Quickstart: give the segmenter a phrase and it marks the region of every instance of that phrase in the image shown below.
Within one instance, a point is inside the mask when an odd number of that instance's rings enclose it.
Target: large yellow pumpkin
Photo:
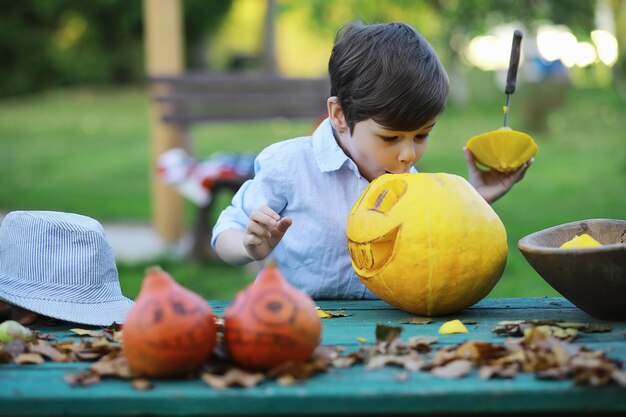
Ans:
[[[415,174],[386,174],[373,181],[365,190],[352,209],[347,222],[347,239],[353,267],[362,282],[376,295],[395,307],[415,314],[431,316],[451,313],[472,305],[487,295],[501,277],[507,259],[507,241],[505,228],[495,212],[466,180],[456,175],[419,173]]]

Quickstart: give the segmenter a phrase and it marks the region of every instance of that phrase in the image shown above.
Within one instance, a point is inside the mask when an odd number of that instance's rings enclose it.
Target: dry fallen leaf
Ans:
[[[299,381],[292,376],[288,374],[287,375],[283,375],[278,377],[276,380],[279,385],[286,386],[290,386],[302,381]]]
[[[131,386],[135,389],[141,391],[145,391],[154,388],[154,386],[149,380],[141,378],[136,378],[131,380]]]
[[[72,386],[74,387],[79,386],[88,386],[96,384],[100,382],[100,376],[94,372],[86,371],[87,372],[72,373],[64,375],[64,380]]]
[[[542,325],[524,329],[523,334],[526,335],[533,329],[540,331],[546,334],[562,340],[568,340],[572,341],[577,337],[578,333],[577,329],[571,328],[563,328],[558,326]]]
[[[250,372],[237,368],[228,369],[225,374],[220,375],[204,372],[201,375],[201,379],[214,389],[223,389],[229,387],[243,387],[248,388],[256,386],[265,379],[264,373],[256,372]]]
[[[36,341],[38,342],[31,343],[28,347],[29,352],[39,354],[50,359],[55,362],[65,362],[69,361],[68,355],[62,353],[57,349],[45,342],[41,341]]]
[[[318,306],[316,306],[316,310],[318,317],[323,318],[321,319],[331,318],[344,317],[348,317],[349,315],[346,311],[342,310],[324,310],[322,309]]]
[[[366,338],[358,338],[360,349],[345,353],[343,346],[319,345],[310,361],[303,363],[287,363],[264,373],[241,369],[232,363],[221,344],[199,377],[214,388],[240,387],[252,387],[272,378],[280,385],[291,385],[305,381],[320,372],[325,372],[332,368],[344,368],[360,364],[371,370],[389,366],[399,367],[403,370],[393,379],[407,381],[411,372],[426,371],[443,378],[462,378],[476,368],[481,379],[502,378],[513,378],[520,372],[534,373],[540,379],[571,379],[577,384],[600,385],[615,383],[626,387],[626,375],[621,362],[609,359],[604,351],[593,351],[570,342],[578,332],[591,332],[610,331],[610,325],[578,323],[549,320],[499,322],[494,332],[522,337],[509,338],[502,344],[473,340],[451,346],[442,346],[433,351],[438,338],[427,336],[412,337],[406,342],[401,340],[402,327],[378,324],[375,331],[376,343],[368,344]],[[41,335],[36,333],[32,341],[25,342],[20,340],[0,344],[0,362],[37,364],[48,360],[62,362],[96,360],[90,367],[78,373],[65,375],[65,380],[73,386],[88,386],[98,383],[105,377],[127,379],[136,390],[152,389],[152,381],[134,378],[125,361],[120,343],[123,329],[117,324],[101,331],[85,330],[88,339],[69,338],[55,344],[53,334]],[[198,374],[188,376],[197,379]]]
[[[458,359],[460,360],[455,360],[445,365],[440,367],[436,367],[431,370],[431,373],[436,376],[446,378],[461,378],[467,375],[471,372],[472,368],[472,364],[469,360]]]
[[[23,340],[19,339],[15,339],[7,343],[0,344],[0,352],[4,352],[11,358],[12,358],[26,351],[26,344]]]
[[[421,336],[417,336],[409,338],[409,339],[407,344],[409,348],[418,352],[423,353],[429,352],[432,350],[431,345],[437,342],[438,338],[437,337]]]
[[[621,386],[626,388],[626,371],[619,369],[614,369],[612,373],[612,379]]]
[[[432,322],[432,319],[421,317],[409,317],[399,320],[400,325],[401,324],[414,324],[419,325],[428,324]]]
[[[309,361],[301,363],[299,362],[286,362],[268,371],[266,375],[271,378],[279,378],[288,376],[297,381],[301,381],[311,378],[315,373],[327,371],[329,368],[333,359],[339,356],[337,349],[329,349],[317,348]]]
[[[375,332],[376,342],[390,342],[399,337],[403,330],[402,326],[392,326],[381,323],[377,323]]]
[[[93,330],[89,330],[78,328],[71,328],[73,329],[69,329],[69,331],[79,336],[99,337],[103,335],[101,331]]]
[[[91,365],[89,369],[97,373],[101,376],[109,376],[118,377],[126,379],[133,377],[132,373],[124,357],[119,352],[114,352],[103,357],[98,361]]]
[[[16,356],[14,360],[16,364],[40,364],[44,362],[44,359],[40,354],[36,353],[21,353]]]
[[[518,365],[514,363],[504,365],[485,365],[479,368],[479,376],[481,379],[504,378],[512,378],[516,376],[520,370]]]
[[[560,320],[551,320],[545,319],[543,320],[529,320],[503,321],[499,322],[493,330],[496,334],[502,334],[510,336],[523,336],[526,330],[533,327],[544,326],[548,326],[551,328],[559,328],[563,331],[553,330],[553,334],[560,334],[565,339],[575,338],[578,331],[589,333],[609,332],[613,329],[609,324],[595,323],[585,323],[567,322]]]
[[[357,359],[356,357],[352,356],[343,356],[331,360],[331,366],[335,368],[347,368],[352,366],[356,363]]]

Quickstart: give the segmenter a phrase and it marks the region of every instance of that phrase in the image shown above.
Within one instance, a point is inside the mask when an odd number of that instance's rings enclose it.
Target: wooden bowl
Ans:
[[[626,321],[626,221],[613,219],[590,219],[556,226],[526,236],[518,242],[518,247],[524,256],[537,273],[557,291],[571,302],[590,315],[601,319]],[[561,245],[575,236],[586,233],[603,245],[599,247],[560,249]]]

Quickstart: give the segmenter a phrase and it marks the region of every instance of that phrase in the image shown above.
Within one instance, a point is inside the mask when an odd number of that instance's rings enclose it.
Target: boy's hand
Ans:
[[[524,176],[527,170],[534,161],[533,157],[526,163],[516,170],[508,173],[502,173],[492,169],[485,171],[478,168],[474,157],[470,150],[464,147],[463,150],[468,167],[469,177],[469,181],[487,202],[491,204],[511,189],[515,183],[519,182]]]
[[[253,211],[247,226],[246,232],[243,242],[246,250],[251,257],[256,260],[260,260],[265,259],[278,244],[292,223],[291,219],[286,217],[282,218],[268,206],[265,206]]]

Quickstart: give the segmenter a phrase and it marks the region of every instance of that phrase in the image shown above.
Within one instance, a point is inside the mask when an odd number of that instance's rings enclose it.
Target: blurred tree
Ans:
[[[96,1],[64,0],[46,1],[26,0],[22,1],[0,0],[0,96],[24,93],[61,85],[124,83],[139,82],[144,76],[142,38],[142,2],[138,0],[102,0]],[[196,52],[205,43],[208,36],[216,31],[232,0],[184,0],[186,50],[187,62],[191,65],[203,65]]]
[[[427,0],[441,14],[446,16],[441,34],[448,37],[449,43],[447,63],[454,76],[450,77],[456,84],[452,92],[451,98],[462,103],[468,98],[461,93],[467,91],[464,72],[460,70],[462,52],[463,48],[472,37],[483,34],[496,25],[505,22],[514,22],[529,31],[526,35],[533,35],[538,25],[548,22],[567,25],[579,39],[590,40],[590,33],[594,28],[594,21],[596,0],[562,0],[558,1],[540,0],[517,1],[513,0],[477,0],[471,1],[449,0]],[[560,79],[550,78],[527,84],[521,91],[521,108],[524,128],[533,131],[549,130],[548,118],[551,113],[566,103],[570,84]]]
[[[43,87],[51,84],[59,76],[50,59],[46,45],[56,27],[55,20],[57,15],[56,6],[53,2],[43,2],[37,3],[38,7],[34,11],[27,2],[16,2],[9,0],[0,0],[0,95],[12,94],[32,90],[35,84]]]
[[[505,21],[517,21],[529,28],[533,28],[536,22],[546,21],[569,26],[576,35],[589,38],[589,32],[593,29],[595,0],[562,0],[558,1],[544,0],[529,0],[525,1],[505,0],[476,0],[472,1],[450,0],[428,0],[429,4],[445,17],[444,21],[447,30],[443,34],[449,36],[455,31],[461,31],[466,35],[471,36],[486,32],[492,25]]]
[[[589,31],[593,29],[595,0],[529,0],[525,1],[513,0],[428,0],[424,1],[404,0],[345,0],[341,2],[330,0],[310,0],[306,3],[289,0],[283,0],[280,4],[281,10],[309,7],[310,25],[318,30],[334,33],[338,26],[352,20],[359,19],[367,23],[400,20],[411,23],[430,40],[436,43],[448,44],[452,35],[459,32],[468,37],[483,33],[495,24],[507,21],[518,21],[531,29],[537,21],[546,20],[569,26],[577,36],[589,37]],[[618,3],[623,1],[613,0]]]
[[[466,74],[463,68],[462,58],[465,47],[473,36],[485,33],[497,25],[510,22],[528,30],[531,37],[538,25],[548,22],[567,25],[579,39],[589,41],[591,32],[595,25],[595,12],[596,0],[529,0],[525,1],[513,0],[426,0],[422,1],[402,0],[344,0],[340,2],[329,0],[311,0],[304,4],[295,0],[282,0],[279,4],[281,13],[289,13],[296,9],[308,8],[308,19],[303,20],[310,30],[328,35],[333,34],[340,25],[353,20],[361,20],[367,23],[400,20],[414,25],[429,41],[437,51],[448,70],[453,87],[451,91],[451,102],[465,103],[468,98],[469,88],[465,80]],[[554,105],[541,114],[540,122],[527,123],[538,130],[546,125],[545,120],[549,112],[565,102],[569,84],[560,83],[554,93]],[[529,87],[526,92],[528,96],[542,96]],[[625,0],[612,0],[616,3],[626,4]],[[534,109],[535,103],[529,102],[528,108]]]
[[[277,69],[276,65],[275,34],[276,0],[267,0],[267,6],[264,18],[263,27],[263,46],[262,50],[264,71],[271,74],[275,74]]]
[[[618,43],[618,60],[613,67],[614,79],[617,89],[623,101],[626,101],[626,1],[622,0],[612,0],[611,4],[615,22],[615,33]]]
[[[185,34],[186,62],[188,67],[199,68],[203,68],[208,65],[206,61],[208,39],[217,32],[224,20],[225,15],[227,14],[231,7],[233,0],[183,0],[185,24],[184,26]]]
[[[353,20],[361,20],[367,23],[401,20],[414,25],[429,41],[436,49],[457,83],[454,90],[455,95],[465,90],[461,68],[461,50],[473,36],[484,33],[495,25],[507,22],[516,22],[531,30],[537,23],[548,21],[569,26],[579,39],[589,40],[591,31],[594,26],[594,9],[596,0],[529,0],[525,1],[507,0],[426,0],[422,1],[406,0],[344,0],[340,2],[329,0],[310,0],[304,3],[293,0],[283,0],[279,2],[279,13],[288,13],[296,9],[306,8],[309,18],[305,20],[311,30],[331,37],[340,25]],[[453,100],[463,98],[452,96]],[[614,0],[623,4],[624,0]]]

